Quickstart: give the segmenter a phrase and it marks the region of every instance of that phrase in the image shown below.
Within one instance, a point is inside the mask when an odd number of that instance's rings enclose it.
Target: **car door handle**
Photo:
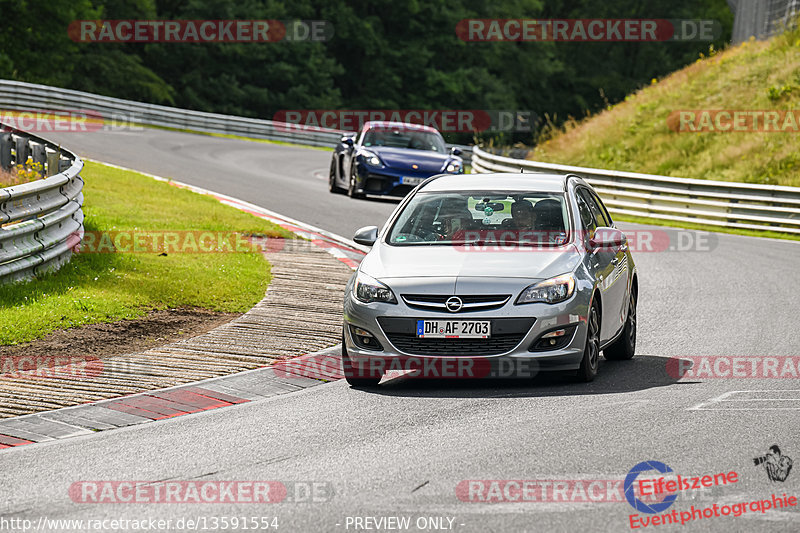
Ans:
[[[619,260],[620,259],[616,257],[611,260],[611,264],[615,265],[618,264]]]

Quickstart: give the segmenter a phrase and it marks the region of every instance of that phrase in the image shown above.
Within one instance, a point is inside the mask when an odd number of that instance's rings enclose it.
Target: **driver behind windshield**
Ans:
[[[443,203],[438,217],[441,222],[440,234],[442,235],[442,240],[463,240],[464,236],[464,231],[470,229],[474,219],[467,206],[466,200],[461,198],[449,198]]]

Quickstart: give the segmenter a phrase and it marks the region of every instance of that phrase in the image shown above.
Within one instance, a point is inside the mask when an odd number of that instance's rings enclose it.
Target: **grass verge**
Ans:
[[[779,132],[715,131],[676,132],[668,124],[668,116],[679,111],[737,110],[742,111],[777,111],[798,110],[800,105],[800,30],[793,30],[766,41],[750,41],[718,53],[712,50],[709,57],[701,57],[693,64],[628,96],[625,101],[583,121],[570,121],[528,155],[533,160],[579,166],[691,178],[779,185],[800,186],[800,134],[790,125]]]
[[[0,345],[16,344],[40,338],[53,331],[99,322],[110,322],[141,317],[151,310],[179,307],[195,307],[224,312],[245,312],[263,298],[270,279],[269,264],[260,252],[230,253],[91,253],[77,254],[59,271],[28,283],[0,286]],[[181,230],[243,233],[276,237],[292,238],[293,234],[269,222],[222,204],[214,199],[172,186],[137,173],[88,162],[83,172],[85,227],[87,232]]]

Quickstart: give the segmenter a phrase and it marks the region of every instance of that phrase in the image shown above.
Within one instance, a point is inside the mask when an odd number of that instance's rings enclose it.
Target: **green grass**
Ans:
[[[719,53],[712,50],[709,57],[701,57],[693,64],[628,96],[625,101],[581,122],[570,121],[528,155],[533,160],[571,165],[691,178],[796,186],[800,186],[800,133],[718,132],[675,132],[668,127],[667,118],[672,112],[680,110],[800,110],[800,30],[794,30],[764,42],[751,41]]]
[[[28,283],[0,286],[0,344],[15,344],[40,338],[53,331],[87,324],[143,317],[149,310],[179,307],[195,307],[224,312],[245,312],[262,299],[270,279],[269,264],[260,252],[234,253],[169,253],[165,256],[154,253],[87,253],[74,255],[70,263],[57,272]],[[292,238],[292,234],[273,224],[220,203],[215,199],[184,190],[137,173],[88,162],[83,172],[85,227],[87,231],[178,230],[233,232]]]

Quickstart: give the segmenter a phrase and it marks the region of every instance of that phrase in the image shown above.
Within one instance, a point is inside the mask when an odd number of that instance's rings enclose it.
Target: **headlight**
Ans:
[[[448,172],[457,172],[461,170],[461,164],[457,162],[450,162],[446,167],[445,171]]]
[[[377,280],[359,271],[354,284],[353,293],[356,299],[364,303],[378,302],[393,303],[398,303],[393,293],[388,287]]]
[[[523,304],[541,302],[552,304],[566,300],[572,296],[575,286],[575,277],[570,273],[539,282],[528,287],[520,294],[516,301],[517,304]]]
[[[380,159],[375,153],[369,151],[363,150],[365,151],[361,151],[359,155],[363,158],[366,163],[372,166],[379,166],[377,167],[384,166]]]

